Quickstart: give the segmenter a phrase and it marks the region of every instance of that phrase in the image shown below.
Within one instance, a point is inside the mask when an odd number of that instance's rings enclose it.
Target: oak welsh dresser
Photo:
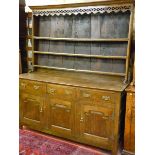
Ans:
[[[33,64],[33,71],[30,73],[20,74],[20,125],[25,125],[32,129],[68,139],[78,142],[94,146],[112,151],[112,155],[117,155],[119,140],[121,136],[121,123],[125,105],[125,88],[127,87],[130,75],[129,71],[131,35],[132,30],[133,10],[133,4],[127,0],[126,3],[115,1],[109,1],[85,3],[66,4],[46,6],[31,6],[32,12],[32,42]]]

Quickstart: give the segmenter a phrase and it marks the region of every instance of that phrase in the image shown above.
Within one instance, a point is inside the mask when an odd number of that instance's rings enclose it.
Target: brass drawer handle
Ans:
[[[92,95],[85,93],[84,94],[83,92],[83,97],[88,98]]]
[[[83,122],[84,120],[84,118],[82,116],[80,119],[80,122]]]
[[[34,89],[36,90],[40,88],[40,86],[34,85]]]
[[[66,90],[65,89],[65,94],[70,95],[72,94],[70,91]]]
[[[67,111],[69,114],[70,110],[71,109],[66,109],[66,113]]]
[[[21,85],[24,89],[26,86],[26,84],[25,83],[21,83]]]
[[[28,98],[24,100],[24,103],[31,102],[36,102],[36,100],[29,98]]]
[[[109,101],[110,100],[110,96],[102,96],[102,99],[106,101]]]
[[[49,91],[50,94],[53,94],[56,90],[52,88],[50,88]]]
[[[84,115],[89,116],[89,113],[87,112],[84,113],[86,114]]]
[[[44,112],[43,111],[43,106],[41,105],[40,109],[40,113]]]
[[[27,101],[33,102],[37,102],[36,101],[35,99],[27,98]]]

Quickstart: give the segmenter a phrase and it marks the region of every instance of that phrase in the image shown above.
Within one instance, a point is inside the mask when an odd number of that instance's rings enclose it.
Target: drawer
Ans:
[[[53,84],[47,84],[47,94],[54,98],[70,99],[72,100],[75,99],[76,92],[76,88],[68,86],[59,85]]]
[[[24,80],[20,80],[20,90],[33,95],[41,95],[45,94],[45,84],[41,82],[36,81]]]
[[[85,101],[92,102],[97,104],[101,104],[102,105],[104,103],[114,103],[114,98],[115,94],[112,92],[103,91],[90,89],[79,89],[79,99]]]

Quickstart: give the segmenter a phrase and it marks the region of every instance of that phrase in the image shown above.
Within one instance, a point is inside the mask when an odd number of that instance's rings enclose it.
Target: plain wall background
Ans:
[[[57,4],[72,3],[87,2],[102,1],[104,0],[26,0],[26,4],[25,11],[27,12],[31,12],[31,8],[30,10],[28,6],[43,5],[48,5]]]

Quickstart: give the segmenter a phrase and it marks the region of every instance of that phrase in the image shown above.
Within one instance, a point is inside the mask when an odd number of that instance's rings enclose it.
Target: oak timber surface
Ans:
[[[83,73],[79,73],[66,71],[58,71],[52,70],[50,71],[37,71],[30,73],[21,74],[19,77],[22,79],[34,80],[39,81],[53,83],[62,84],[66,85],[83,87],[100,89],[107,90],[118,91],[122,91],[126,88],[128,84],[124,84],[123,81],[124,79],[120,77],[107,76],[103,75],[99,75]]]
[[[135,93],[135,86],[133,85],[129,85],[125,90],[126,92],[130,92]]]

